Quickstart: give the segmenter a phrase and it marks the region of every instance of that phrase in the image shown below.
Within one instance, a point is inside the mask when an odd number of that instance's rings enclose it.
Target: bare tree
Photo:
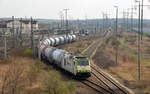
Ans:
[[[21,89],[23,89],[24,85],[25,77],[23,73],[24,73],[24,69],[21,64],[14,62],[10,64],[6,70],[4,74],[3,72],[2,81],[1,90],[1,94],[20,94]]]

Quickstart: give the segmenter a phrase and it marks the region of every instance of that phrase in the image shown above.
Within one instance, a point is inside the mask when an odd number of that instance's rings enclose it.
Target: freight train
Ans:
[[[57,46],[62,44],[74,42],[76,39],[76,35],[68,35],[67,37],[65,36],[58,37],[54,38],[50,38],[46,39],[43,41],[42,42],[43,44],[51,46]]]
[[[43,59],[49,61],[49,63],[54,64],[63,69],[66,71],[67,71],[76,77],[83,78],[87,78],[91,76],[91,72],[90,61],[88,58],[80,56],[76,56],[71,54],[64,50],[59,49],[46,45],[42,43],[39,48],[41,59]]]

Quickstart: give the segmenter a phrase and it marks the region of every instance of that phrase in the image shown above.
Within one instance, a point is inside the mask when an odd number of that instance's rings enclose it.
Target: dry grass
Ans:
[[[83,50],[85,50],[89,45],[90,47],[90,43],[91,45],[94,40],[84,40],[82,41],[78,41],[71,44],[69,44],[62,48],[63,49],[67,51],[76,55],[80,55]]]
[[[150,55],[147,54],[145,58],[145,55],[146,53],[149,48],[148,45],[150,45],[150,38],[146,37],[144,37],[143,43],[141,49],[142,47],[142,51],[141,74],[141,81],[138,81],[137,76],[138,78],[138,75],[137,70],[138,72],[137,65],[137,40],[133,42],[131,39],[133,39],[132,36],[130,36],[128,35],[133,35],[135,34],[131,34],[125,33],[123,37],[119,39],[121,43],[121,45],[119,47],[118,60],[118,64],[115,66],[110,66],[110,65],[114,64],[115,58],[115,51],[111,43],[108,43],[105,49],[99,49],[96,56],[98,57],[96,58],[101,58],[102,54],[104,55],[103,53],[99,53],[100,51],[104,51],[105,53],[109,54],[109,61],[113,61],[108,63],[104,61],[108,61],[108,57],[107,59],[102,59],[98,61],[104,64],[108,64],[109,67],[106,69],[105,70],[111,74],[118,80],[126,86],[130,88],[138,94],[150,94],[150,63],[149,61]],[[126,36],[128,36],[128,42],[126,38]],[[110,64],[111,62],[112,64]],[[106,58],[106,55],[105,56]]]
[[[3,75],[5,71],[13,69],[12,68],[12,64],[13,64],[15,69],[17,69],[19,70],[17,71],[22,71],[17,68],[19,68],[19,66],[20,64],[22,68],[23,66],[23,73],[21,73],[22,76],[24,80],[22,80],[24,81],[19,83],[23,84],[23,86],[21,90],[15,92],[17,93],[14,94],[41,94],[43,92],[43,88],[42,84],[45,76],[45,72],[46,73],[50,71],[54,72],[57,70],[55,69],[51,66],[45,64],[37,59],[32,57],[32,54],[28,53],[24,53],[24,50],[18,49],[20,50],[14,51],[10,54],[8,58],[0,62],[0,94],[1,92],[1,86],[3,85],[3,81],[1,80],[5,77]],[[73,80],[68,80],[64,81],[63,79],[60,79],[62,83],[63,84],[68,83],[68,85],[70,85],[69,83],[73,82],[71,81]],[[10,92],[6,92],[3,94],[10,94]],[[64,74],[59,73],[61,74],[57,74],[61,76]],[[17,90],[19,89],[17,86]],[[74,87],[73,84],[72,87]],[[74,93],[69,93],[72,94]],[[7,91],[6,89],[5,91]],[[14,76],[15,78],[15,75]]]

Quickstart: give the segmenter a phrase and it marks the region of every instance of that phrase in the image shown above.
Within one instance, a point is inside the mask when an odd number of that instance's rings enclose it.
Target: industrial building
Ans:
[[[19,32],[22,31],[22,33],[26,34],[30,34],[31,32],[31,21],[29,20],[9,20],[5,21],[0,21],[0,28],[2,32],[2,28],[8,29],[7,30],[7,32],[11,32],[13,29],[13,27],[15,32]],[[32,22],[33,31],[36,31],[40,28],[38,26],[38,22],[34,20]]]

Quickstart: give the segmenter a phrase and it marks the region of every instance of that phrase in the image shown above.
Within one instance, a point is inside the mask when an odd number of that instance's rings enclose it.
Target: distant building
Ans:
[[[16,32],[19,31],[21,31],[21,27],[22,29],[22,33],[29,34],[31,33],[31,21],[29,20],[13,20],[15,21],[11,20],[7,20],[9,21],[0,21],[0,28],[7,28],[7,31],[10,31],[10,33],[13,28],[13,24],[14,24],[14,28]],[[38,22],[34,20],[33,22],[32,20],[33,27],[33,31],[37,31],[39,29],[38,24]]]

